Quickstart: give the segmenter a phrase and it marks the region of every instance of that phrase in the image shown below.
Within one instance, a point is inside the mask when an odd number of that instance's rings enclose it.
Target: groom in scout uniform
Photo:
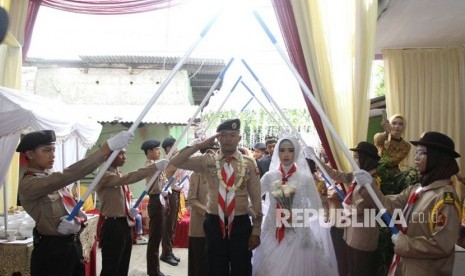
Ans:
[[[217,128],[217,134],[193,146],[186,147],[173,157],[170,163],[179,168],[195,171],[204,177],[208,192],[207,211],[204,227],[210,275],[251,275],[252,271],[251,260],[252,252],[260,243],[261,215],[252,219],[252,225],[248,215],[249,209],[249,198],[252,205],[250,213],[261,214],[261,194],[259,176],[255,161],[250,157],[242,155],[237,149],[238,144],[241,139],[240,132],[240,119],[230,119],[220,124]],[[220,150],[215,154],[207,153],[194,157],[190,157],[196,152],[211,145],[217,138],[220,144]]]

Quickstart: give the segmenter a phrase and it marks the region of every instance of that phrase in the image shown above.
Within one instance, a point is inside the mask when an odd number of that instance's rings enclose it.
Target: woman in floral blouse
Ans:
[[[400,172],[399,163],[407,157],[409,153],[411,146],[409,142],[404,140],[401,136],[405,130],[406,120],[404,116],[400,114],[395,114],[390,117],[389,121],[383,118],[382,127],[386,131],[375,134],[374,139],[375,146],[377,147],[379,156],[386,157],[389,163],[388,171],[395,173]]]

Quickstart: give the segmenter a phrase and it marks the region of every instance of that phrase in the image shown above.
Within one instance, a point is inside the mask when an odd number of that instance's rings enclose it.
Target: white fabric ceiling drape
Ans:
[[[19,92],[19,91],[3,87],[0,87],[0,126],[0,153],[2,157],[0,161],[0,187],[4,185],[6,173],[8,169],[21,134],[39,130],[50,129],[55,131],[57,137],[56,156],[56,161],[53,168],[54,171],[59,171],[84,157],[86,150],[92,146],[97,140],[100,134],[102,126],[96,122],[78,116],[63,103],[44,98],[38,96]],[[16,195],[9,194],[9,206],[15,206]],[[17,187],[18,183],[5,183],[9,187]],[[13,189],[12,192],[17,192],[17,189]]]
[[[370,101],[369,96],[369,91],[376,30],[377,0],[292,0],[292,6],[314,94],[343,142],[348,148],[367,139],[366,135],[368,127]],[[350,165],[330,133],[326,131],[327,136],[338,167],[344,170],[351,170]]]

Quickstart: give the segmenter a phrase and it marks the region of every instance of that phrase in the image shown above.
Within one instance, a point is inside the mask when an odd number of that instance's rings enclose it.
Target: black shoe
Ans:
[[[178,264],[178,263],[171,255],[169,256],[162,256],[161,255],[160,260],[173,266],[177,266]]]
[[[155,274],[150,274],[150,276],[165,276],[165,274],[160,271],[161,272],[159,272]]]
[[[180,258],[176,256],[172,253],[171,256],[175,261],[180,262]]]

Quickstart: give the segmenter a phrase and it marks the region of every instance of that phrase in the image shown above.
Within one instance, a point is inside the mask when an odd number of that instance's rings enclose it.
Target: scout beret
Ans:
[[[169,138],[164,139],[162,143],[162,148],[166,149],[167,147],[171,147],[175,144],[176,140],[176,139],[172,137],[167,137]]]
[[[145,140],[141,146],[141,150],[147,151],[148,150],[159,147],[160,146],[160,142],[156,140],[147,140],[146,142]]]
[[[218,126],[216,131],[219,132],[225,130],[240,130],[240,120],[238,119],[230,119],[223,122],[219,125]]]
[[[372,157],[379,160],[380,158],[378,154],[377,148],[372,144],[367,142],[361,142],[359,143],[358,143],[357,147],[354,148],[350,148],[351,151],[360,152],[367,154]]]
[[[417,141],[410,141],[414,146],[420,145],[441,151],[454,158],[460,157],[460,154],[455,151],[455,147],[454,143],[452,139],[446,135],[438,132],[427,132]]]
[[[16,152],[25,152],[29,150],[33,150],[37,148],[42,146],[54,144],[56,140],[55,132],[52,130],[41,130],[43,131],[39,131],[31,132],[25,135],[21,140],[16,150]]]

